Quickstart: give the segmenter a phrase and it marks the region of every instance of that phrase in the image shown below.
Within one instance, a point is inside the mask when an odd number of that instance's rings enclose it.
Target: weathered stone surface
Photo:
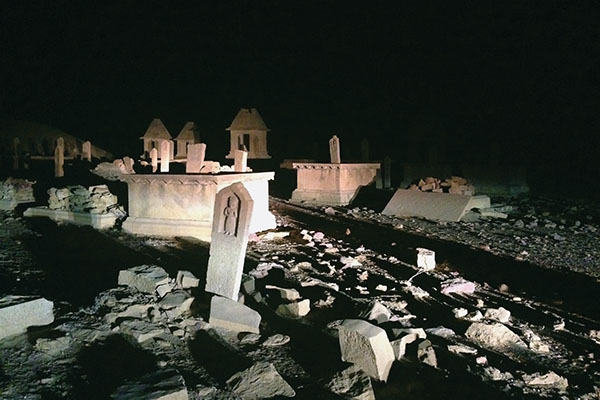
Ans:
[[[35,326],[42,326],[50,324],[54,321],[53,308],[53,302],[47,300],[43,298],[34,298],[23,296],[8,296],[0,299],[0,340],[4,338],[24,333],[26,332],[28,327]]]
[[[183,270],[184,271],[179,271],[176,278],[176,282],[178,286],[184,289],[191,288],[199,286],[199,279],[195,277],[195,276],[192,272]]]
[[[237,172],[246,172],[247,168],[247,164],[248,152],[243,150],[235,150],[234,153],[234,171]]]
[[[158,266],[154,265],[139,265],[119,272],[118,281],[118,285],[126,285],[135,288],[141,292],[153,294],[155,293],[156,287],[162,284],[168,283],[169,279],[169,276],[165,270]]]
[[[271,398],[277,396],[292,397],[296,394],[294,390],[280,375],[272,363],[260,362],[247,369],[237,373],[230,377],[226,382],[231,391],[245,400],[254,400]]]
[[[432,220],[447,221],[459,221],[464,214],[469,210],[469,206],[472,196],[444,193],[430,193],[414,190],[398,189],[395,193],[382,212],[385,215],[393,215],[399,217],[420,217]]]
[[[164,140],[160,142],[160,172],[169,172],[170,162],[170,156],[171,142],[167,140]]]
[[[382,381],[386,381],[393,362],[395,358],[393,350],[386,333],[383,329],[362,320],[349,319],[343,322],[339,327],[339,338],[342,360],[353,363],[358,366],[368,375],[375,379]]]
[[[301,301],[282,304],[277,307],[276,313],[284,317],[296,319],[300,318],[307,315],[310,311],[310,300],[306,299]]]
[[[116,389],[111,398],[117,400],[188,400],[188,393],[182,376],[174,369],[164,369],[144,375],[138,381],[129,381]]]
[[[488,324],[476,322],[469,326],[465,334],[470,340],[483,347],[500,352],[508,350],[526,350],[527,348],[526,344],[513,332],[508,328],[500,323]]]
[[[231,299],[236,300],[240,291],[241,279],[244,263],[250,223],[254,202],[251,196],[242,183],[237,182],[218,192],[215,199],[214,216],[212,229],[210,251],[205,290]]]
[[[406,328],[404,329],[395,329],[393,334],[396,334],[398,338],[390,343],[393,349],[395,358],[399,360],[406,355],[406,347],[407,345],[416,341],[419,339],[425,339],[426,335],[425,331],[421,328]]]
[[[445,294],[458,293],[465,293],[470,294],[475,291],[475,285],[473,282],[467,281],[461,278],[456,278],[445,281],[441,283],[441,293]]]
[[[502,323],[508,323],[510,319],[511,314],[511,312],[502,307],[500,307],[496,309],[490,308],[486,310],[484,316],[486,319],[490,319],[495,320]]]
[[[420,341],[417,346],[417,359],[421,362],[435,368],[438,366],[437,361],[437,357],[434,349],[430,340],[425,339]]]
[[[271,285],[266,285],[265,288],[270,290],[274,290],[277,291],[282,300],[291,301],[295,301],[300,299],[301,297],[299,293],[296,289],[288,288],[282,288],[277,286]]]
[[[361,316],[369,320],[375,321],[379,323],[387,322],[391,318],[392,314],[384,305],[377,301],[373,302],[367,310]]]
[[[192,173],[207,172],[202,170],[205,158],[206,144],[202,143],[197,144],[190,144],[188,150],[186,165],[186,173]]]
[[[568,380],[565,378],[560,376],[554,372],[551,371],[546,374],[536,373],[529,375],[525,374],[523,377],[524,382],[529,386],[540,388],[551,389],[555,389],[562,392],[566,391],[568,387]]]
[[[259,333],[259,328],[261,317],[259,313],[242,304],[230,299],[218,296],[212,296],[210,309],[209,324],[215,326],[238,332],[244,332]]]
[[[357,365],[353,365],[334,375],[327,385],[328,389],[346,399],[359,400],[376,400],[370,378]]]
[[[289,336],[280,334],[275,334],[266,339],[262,344],[263,346],[272,347],[276,347],[281,346],[286,344],[291,340]]]

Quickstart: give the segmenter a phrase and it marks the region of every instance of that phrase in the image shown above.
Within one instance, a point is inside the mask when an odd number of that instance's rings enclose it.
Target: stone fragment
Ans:
[[[473,282],[467,281],[461,278],[455,278],[453,279],[447,280],[441,283],[441,293],[446,294],[457,293],[462,294],[466,293],[467,294],[472,294],[475,290],[475,285]]]
[[[299,293],[296,289],[286,288],[282,288],[277,286],[271,285],[266,285],[265,288],[270,290],[274,290],[277,291],[282,300],[291,301],[295,301],[301,299],[301,297]]]
[[[465,333],[466,337],[482,347],[501,352],[504,351],[514,351],[527,349],[527,347],[520,337],[505,326],[499,323],[488,324],[484,323],[476,322],[471,324]]]
[[[272,363],[260,362],[245,370],[237,373],[227,380],[226,384],[234,394],[245,400],[255,400],[272,398],[277,396],[290,397],[294,397],[296,393],[292,387],[283,379]]]
[[[378,324],[386,322],[391,318],[392,314],[384,305],[377,301],[376,301],[370,305],[370,307],[360,316],[372,321],[376,321]]]
[[[393,349],[384,330],[363,320],[350,319],[344,321],[339,327],[339,338],[342,361],[350,362],[361,368],[366,374],[375,379],[382,381],[387,381],[388,374],[395,359]]]
[[[525,383],[529,386],[540,388],[550,389],[554,389],[564,393],[568,387],[568,380],[565,378],[560,376],[554,372],[551,371],[546,374],[536,373],[528,375],[528,374],[523,375],[523,379]]]
[[[116,389],[111,396],[111,399],[120,400],[188,400],[188,394],[183,377],[174,369],[168,368],[149,373],[136,380],[129,381]]]
[[[54,322],[53,307],[53,302],[49,301],[44,298],[35,298],[23,296],[8,296],[0,299],[0,340],[4,338],[20,334],[25,333],[29,327],[36,326],[42,326],[50,324]]]
[[[467,310],[464,308],[454,308],[453,311],[455,318],[463,318],[468,315],[468,310]]]
[[[489,366],[483,369],[484,374],[484,378],[485,377],[493,381],[506,381],[514,379],[513,375],[508,372],[503,372],[497,368],[490,366]]]
[[[218,296],[213,296],[211,300],[209,324],[215,326],[238,332],[244,332],[259,333],[259,328],[261,317],[259,313],[242,304],[230,299]]]
[[[157,287],[158,286],[169,282],[169,276],[163,268],[155,265],[140,265],[124,270],[119,271],[118,280],[118,284],[133,287],[144,293],[154,294]]]
[[[169,293],[174,289],[175,285],[174,283],[169,282],[167,283],[161,284],[156,287],[156,292],[160,298],[164,297],[167,293]]]
[[[456,354],[470,354],[472,355],[477,354],[477,349],[476,349],[472,347],[461,344],[453,344],[447,346],[448,351],[449,351]]]
[[[393,349],[395,358],[399,360],[406,355],[406,349],[407,345],[416,341],[419,339],[425,339],[426,335],[425,331],[421,328],[408,328],[404,329],[394,329],[394,334],[396,334],[398,338],[390,343]]]
[[[270,347],[276,347],[281,346],[286,344],[290,341],[290,337],[286,335],[278,334],[274,334],[265,340],[262,344],[263,346]]]
[[[254,333],[249,333],[242,337],[243,338],[239,341],[241,345],[250,345],[257,344],[260,340],[262,335]]]
[[[452,329],[441,326],[426,329],[427,333],[432,335],[437,336],[448,339],[453,337],[457,335],[456,334]]]
[[[199,279],[195,277],[192,272],[183,270],[178,272],[176,279],[176,284],[181,288],[185,289],[197,287],[199,286]]]
[[[248,151],[240,150],[234,150],[234,171],[237,172],[247,172],[247,165]]]
[[[254,202],[248,191],[241,182],[236,182],[218,192],[215,198],[210,250],[205,290],[208,292],[220,295],[235,300],[240,290],[241,280],[247,246],[249,229]]]
[[[417,267],[422,270],[427,271],[433,270],[436,266],[435,255],[434,251],[423,248],[417,248]]]
[[[500,307],[496,309],[492,308],[488,308],[485,312],[484,317],[487,319],[495,320],[502,323],[508,323],[511,315],[510,311],[507,310],[502,307]]]
[[[255,282],[255,278],[254,277],[249,275],[243,274],[241,284],[241,292],[247,295],[252,295],[256,290]]]
[[[327,388],[345,399],[360,400],[376,400],[375,396],[369,376],[356,365],[353,365],[339,372],[333,376],[327,385]]]
[[[306,299],[301,301],[282,304],[277,307],[276,313],[284,317],[288,318],[297,319],[307,315],[310,311],[310,300]]]
[[[421,362],[430,366],[436,369],[438,365],[437,362],[437,357],[434,349],[430,340],[425,339],[420,341],[417,346],[417,359]]]

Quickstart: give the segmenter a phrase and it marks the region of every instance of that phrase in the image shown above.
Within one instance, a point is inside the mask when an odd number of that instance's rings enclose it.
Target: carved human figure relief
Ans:
[[[231,194],[227,199],[226,204],[223,213],[225,217],[222,225],[221,232],[227,235],[233,236],[237,236],[237,229],[239,220],[239,216],[240,200],[235,194]]]

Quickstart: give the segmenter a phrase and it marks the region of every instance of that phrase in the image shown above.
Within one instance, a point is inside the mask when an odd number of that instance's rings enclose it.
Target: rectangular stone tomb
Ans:
[[[486,196],[475,196],[444,193],[424,192],[413,190],[398,189],[395,193],[382,212],[385,215],[391,215],[401,217],[420,217],[432,220],[445,221],[459,221],[467,211],[487,205],[489,206],[489,198]]]
[[[103,229],[110,228],[114,226],[117,218],[115,214],[109,213],[103,214],[99,214],[80,212],[74,212],[62,210],[53,210],[46,207],[30,207],[22,214],[26,217],[46,217],[56,222],[66,222],[78,225],[83,225],[90,226],[96,229]]]
[[[174,236],[192,236],[210,243],[215,199],[218,191],[236,182],[242,182],[252,197],[254,203],[249,232],[258,232],[276,227],[275,216],[268,210],[268,181],[274,179],[274,172],[254,173],[193,174],[179,175],[153,175],[149,174],[123,175],[119,178],[128,184],[129,217],[125,220],[122,227],[125,231],[136,234],[167,237]]]
[[[291,201],[322,205],[347,205],[353,200],[362,186],[366,186],[374,182],[378,171],[380,167],[380,163],[293,163],[293,168],[297,170],[297,187],[292,194]]]

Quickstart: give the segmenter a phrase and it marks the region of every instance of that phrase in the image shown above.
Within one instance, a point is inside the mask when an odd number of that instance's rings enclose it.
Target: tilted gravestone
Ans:
[[[169,141],[165,140],[163,140],[160,144],[160,172],[169,172],[170,158],[170,150],[171,146]]]
[[[335,135],[329,140],[330,158],[331,163],[333,163],[337,164],[341,163],[340,145],[339,138]]]
[[[158,152],[156,148],[152,148],[149,154],[151,159],[152,172],[154,173],[157,171],[158,163]]]
[[[186,165],[186,173],[199,173],[201,170],[204,162],[206,149],[206,144],[202,143],[197,144],[190,144],[188,148],[187,158]]]
[[[217,192],[215,200],[210,250],[205,290],[234,300],[238,299],[245,256],[248,239],[249,228],[254,204],[252,197],[242,183],[237,182]]]
[[[84,141],[82,145],[82,159],[87,160],[85,161],[91,162],[91,142],[89,141]]]

